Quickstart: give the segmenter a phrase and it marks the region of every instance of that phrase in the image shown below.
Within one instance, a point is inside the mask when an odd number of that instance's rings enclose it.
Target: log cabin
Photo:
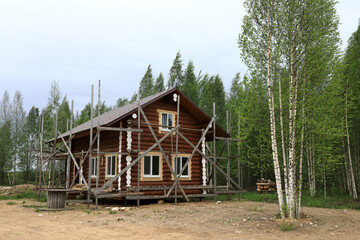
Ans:
[[[66,189],[87,189],[88,195],[92,194],[97,198],[122,198],[135,200],[148,199],[185,198],[192,197],[217,196],[220,192],[214,179],[215,185],[209,181],[210,171],[216,169],[222,173],[230,184],[236,185],[239,192],[241,188],[216,163],[216,157],[206,155],[210,148],[206,146],[207,142],[214,141],[214,138],[229,139],[230,135],[215,123],[215,116],[211,117],[206,114],[179,90],[175,87],[112,110],[93,118],[86,122],[58,136],[56,142],[62,142],[67,146],[69,154],[67,159],[66,174]],[[75,197],[77,193],[69,196]]]

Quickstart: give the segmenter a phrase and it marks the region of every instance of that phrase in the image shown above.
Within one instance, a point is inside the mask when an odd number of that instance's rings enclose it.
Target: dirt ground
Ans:
[[[138,208],[134,207],[127,211],[114,211],[110,213],[110,209],[103,205],[97,210],[88,211],[85,205],[77,204],[71,206],[73,210],[59,211],[39,211],[29,206],[41,204],[30,200],[0,200],[0,239],[179,239],[183,240],[190,239],[312,239],[360,239],[360,229],[358,225],[360,218],[360,211],[352,210],[342,210],[311,208],[304,208],[305,217],[297,221],[293,221],[294,227],[289,231],[281,231],[279,226],[283,223],[274,217],[278,210],[278,205],[269,203],[228,201],[217,203],[213,201],[182,203],[175,205],[171,203],[142,205]]]

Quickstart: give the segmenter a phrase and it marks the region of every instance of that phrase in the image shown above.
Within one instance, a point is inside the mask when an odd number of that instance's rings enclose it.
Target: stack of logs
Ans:
[[[272,182],[270,179],[259,178],[261,179],[258,179],[256,184],[257,186],[257,190],[260,194],[266,192],[271,192],[276,191],[276,184],[273,180]]]

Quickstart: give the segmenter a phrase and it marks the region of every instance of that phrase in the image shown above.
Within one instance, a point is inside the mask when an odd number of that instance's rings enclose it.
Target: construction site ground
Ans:
[[[125,208],[120,205],[113,204],[109,205],[101,205],[98,210],[94,210],[94,204],[89,211],[86,204],[74,204],[69,206],[72,210],[58,211],[41,211],[46,203],[27,199],[19,200],[0,200],[0,239],[175,239],[287,239],[360,239],[360,229],[358,225],[360,218],[360,211],[355,210],[314,208],[303,208],[304,214],[300,220],[288,220],[284,222],[275,215],[279,212],[278,205],[271,203],[240,201],[227,201],[217,202],[210,200],[200,202],[180,203],[164,203],[146,204],[139,207],[133,206]]]

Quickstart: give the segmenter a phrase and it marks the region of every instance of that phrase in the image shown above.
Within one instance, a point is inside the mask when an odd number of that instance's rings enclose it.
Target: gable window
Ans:
[[[170,131],[176,126],[175,119],[177,113],[174,111],[159,109],[156,111],[158,112],[159,122],[158,121],[159,127],[159,133],[165,133]]]
[[[162,179],[162,157],[160,153],[158,152],[149,152],[148,154],[144,156],[141,160],[141,181],[161,181]]]
[[[182,156],[178,156],[176,159],[175,164],[176,162],[176,174],[181,177],[181,178],[185,177],[183,178],[188,178],[189,176],[189,163],[186,167],[182,173],[181,176],[180,175],[181,170],[185,165],[188,160],[188,157]]]
[[[116,155],[107,155],[106,158],[106,177],[114,177],[116,173]]]
[[[165,112],[161,113],[161,130],[164,131],[171,131],[171,127],[173,127],[173,114],[171,113],[163,113]]]
[[[90,165],[91,177],[96,177],[97,175],[97,169],[98,161],[97,157],[95,157],[91,159]]]

